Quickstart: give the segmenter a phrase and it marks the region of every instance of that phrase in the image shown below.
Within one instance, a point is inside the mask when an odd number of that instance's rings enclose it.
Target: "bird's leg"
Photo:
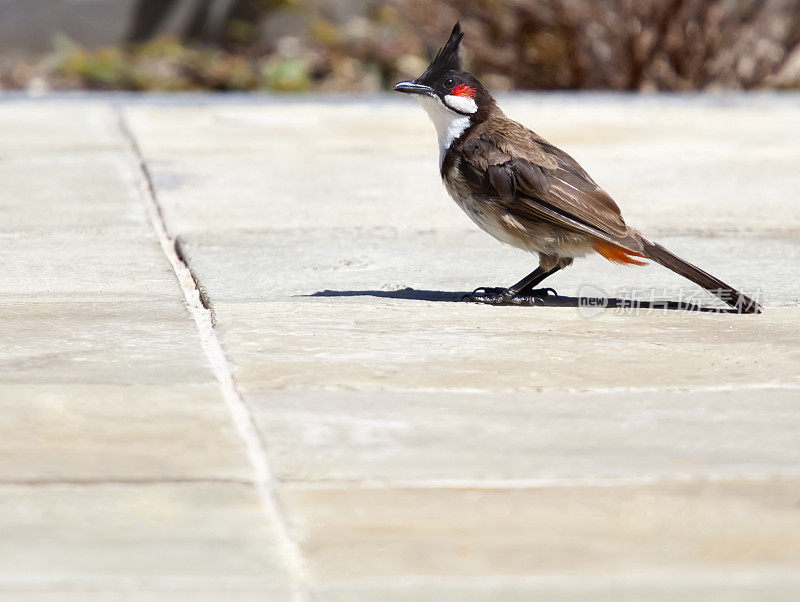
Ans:
[[[534,287],[546,278],[559,270],[558,266],[548,270],[539,267],[517,283],[507,288],[492,288],[484,287],[476,289],[472,294],[463,296],[462,301],[474,302],[497,305],[508,304],[518,304],[522,305],[533,304],[552,293],[557,295],[554,290],[549,288],[535,289]]]
[[[558,293],[554,289],[549,287],[537,289],[534,287],[553,274],[563,268],[559,266],[552,269],[544,273],[537,279],[528,283],[517,291],[516,298],[527,297],[538,297],[545,298],[551,295],[558,297]]]

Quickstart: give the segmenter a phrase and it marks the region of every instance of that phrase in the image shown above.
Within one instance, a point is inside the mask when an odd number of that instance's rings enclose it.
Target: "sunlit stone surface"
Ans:
[[[435,135],[422,110],[404,99],[302,100],[236,97],[118,99],[99,98],[1,101],[0,293],[0,598],[20,600],[559,600],[796,599],[800,594],[798,496],[800,481],[800,287],[795,269],[800,259],[800,102],[797,96],[661,97],[521,95],[504,99],[506,110],[576,157],[619,202],[628,221],[682,256],[761,299],[768,310],[760,317],[655,309],[634,311],[580,307],[580,296],[686,301],[717,308],[716,300],[661,267],[623,268],[589,258],[547,282],[562,295],[551,307],[481,307],[456,302],[478,285],[509,285],[534,268],[537,259],[503,246],[477,230],[447,197],[438,179]],[[267,512],[253,484],[253,466],[177,280],[149,220],[136,156],[120,125],[120,117],[141,149],[163,218],[211,309],[236,388],[266,449],[278,513]]]

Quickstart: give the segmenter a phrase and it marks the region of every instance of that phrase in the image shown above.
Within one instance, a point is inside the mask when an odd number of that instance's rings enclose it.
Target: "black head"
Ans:
[[[412,81],[400,82],[393,87],[396,91],[438,99],[446,109],[462,115],[471,115],[474,122],[483,118],[496,103],[487,89],[471,74],[462,70],[459,48],[463,35],[459,21],[454,27],[448,40],[422,75]]]

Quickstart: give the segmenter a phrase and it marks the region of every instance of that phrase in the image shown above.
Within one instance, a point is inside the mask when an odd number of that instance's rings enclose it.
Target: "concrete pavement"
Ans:
[[[572,153],[620,203],[628,223],[744,291],[759,295],[768,310],[759,316],[673,311],[591,311],[576,307],[483,307],[453,302],[472,287],[513,283],[536,261],[481,234],[447,197],[437,177],[435,135],[422,110],[404,99],[282,100],[241,97],[91,97],[0,100],[1,315],[0,350],[0,598],[26,600],[282,600],[560,600],[795,599],[800,592],[800,525],[797,502],[800,489],[800,287],[795,276],[800,250],[800,104],[797,96],[674,97],[522,95],[504,99],[506,111]],[[658,266],[626,269],[588,258],[551,281],[565,298],[597,292],[620,298],[679,298],[714,307],[715,300]]]

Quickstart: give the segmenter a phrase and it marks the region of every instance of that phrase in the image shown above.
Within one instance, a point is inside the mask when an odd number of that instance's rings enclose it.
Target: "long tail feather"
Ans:
[[[644,239],[643,255],[669,269],[699,285],[718,297],[742,313],[761,313],[762,308],[758,303],[712,275],[678,257],[660,245]]]

